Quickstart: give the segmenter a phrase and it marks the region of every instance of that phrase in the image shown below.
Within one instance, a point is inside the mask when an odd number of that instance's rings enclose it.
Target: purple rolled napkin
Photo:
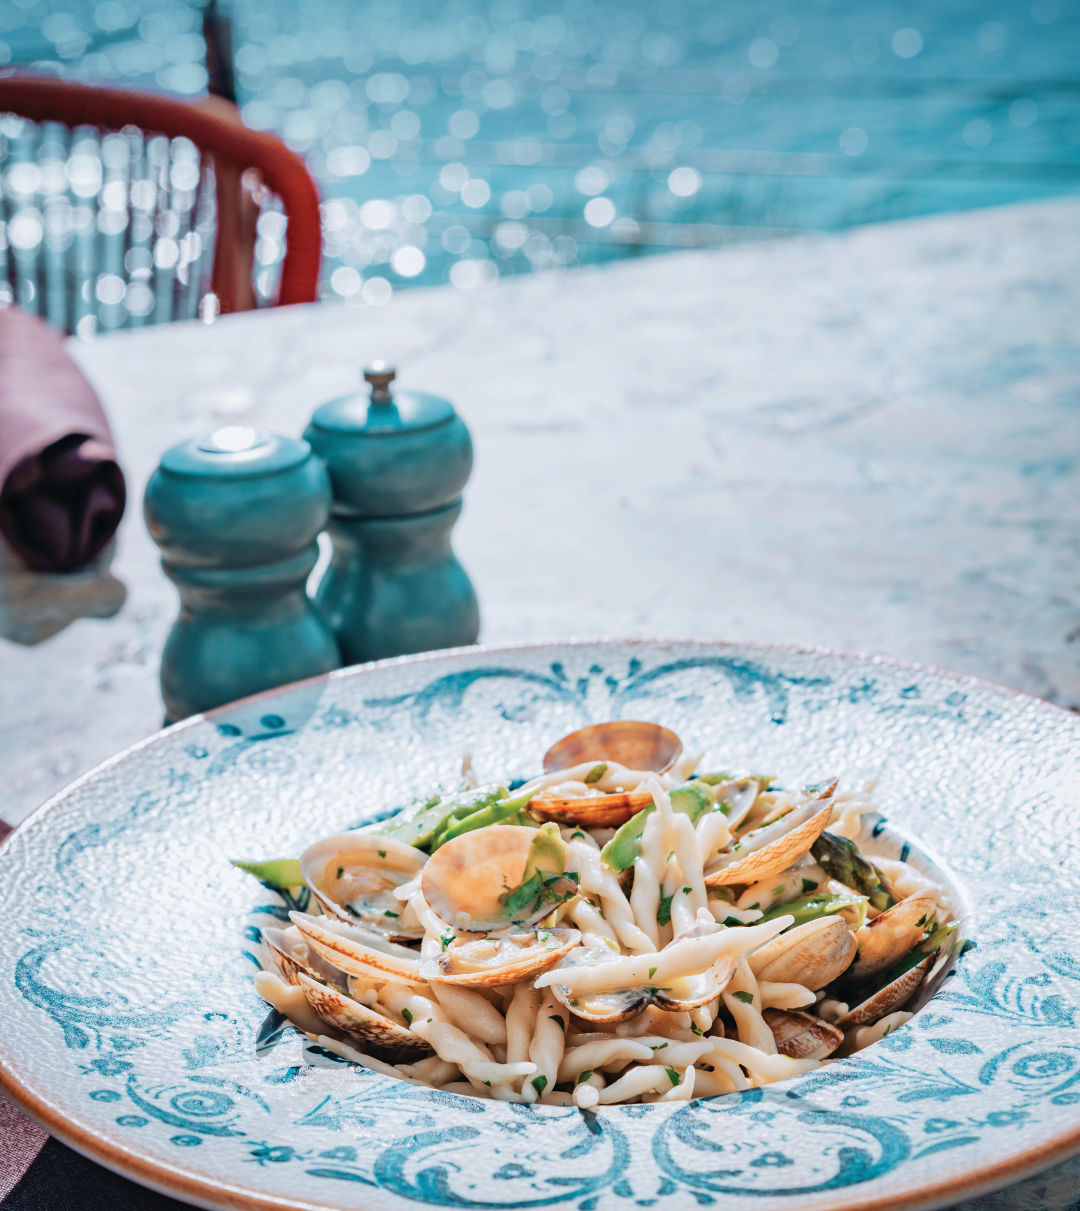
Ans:
[[[127,490],[116,459],[111,433],[95,391],[65,349],[64,338],[38,319],[11,307],[0,310],[0,529],[13,549],[35,570],[69,572],[91,562],[112,538],[123,514]]]

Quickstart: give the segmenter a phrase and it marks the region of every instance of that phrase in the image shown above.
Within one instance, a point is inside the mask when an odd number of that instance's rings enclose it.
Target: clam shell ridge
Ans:
[[[334,988],[316,981],[302,971],[298,977],[299,986],[313,1011],[331,1026],[363,1044],[365,1049],[378,1056],[396,1061],[418,1058],[431,1052],[430,1046],[407,1028]]]

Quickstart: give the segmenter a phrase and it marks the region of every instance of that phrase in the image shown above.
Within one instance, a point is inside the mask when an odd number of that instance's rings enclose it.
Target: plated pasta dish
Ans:
[[[868,856],[857,843],[862,815],[876,810],[869,790],[841,788],[834,778],[791,789],[760,773],[703,769],[674,733],[656,724],[620,721],[583,728],[557,742],[543,757],[543,773],[521,785],[477,784],[467,761],[463,787],[419,802],[374,825],[315,841],[296,859],[235,863],[306,907],[263,931],[263,969],[254,977],[258,994],[314,1040],[351,1061],[393,1076],[472,1096],[589,1109],[606,1104],[683,1100],[747,1089],[803,1073],[878,1040],[912,1016],[905,1006],[957,949],[956,919],[946,891],[906,862]]]

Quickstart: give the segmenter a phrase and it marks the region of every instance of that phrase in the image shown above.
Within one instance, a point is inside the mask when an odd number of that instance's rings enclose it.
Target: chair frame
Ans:
[[[274,134],[253,130],[219,106],[205,108],[173,97],[123,88],[105,87],[25,74],[0,76],[0,113],[11,113],[36,122],[57,122],[72,129],[87,125],[105,131],[119,131],[133,126],[147,133],[188,139],[220,166],[235,171],[256,170],[265,186],[280,198],[288,223],[276,306],[317,301],[322,242],[318,190],[303,160]],[[237,309],[235,281],[236,248],[219,238],[214,247],[213,284],[223,313]],[[218,215],[219,235],[223,219]]]

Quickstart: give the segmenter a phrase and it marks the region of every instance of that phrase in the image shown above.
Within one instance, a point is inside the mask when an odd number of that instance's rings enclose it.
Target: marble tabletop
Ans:
[[[8,558],[0,571],[0,739],[6,789],[0,814],[14,823],[75,775],[159,726],[157,663],[177,601],[142,523],[139,504],[146,479],[166,445],[224,423],[246,423],[298,435],[317,403],[355,387],[361,365],[379,356],[398,363],[401,383],[450,396],[473,431],[477,457],[456,544],[481,596],[484,642],[630,633],[727,637],[871,650],[978,674],[1075,708],[1080,701],[1080,201],[1066,200],[869,227],[849,232],[625,262],[604,269],[506,280],[471,293],[443,288],[405,292],[384,307],[316,305],[120,334],[72,347],[108,409],[133,499],[109,565],[64,578],[32,575]],[[1069,1166],[979,1207],[1065,1206],[1075,1192],[1080,1167]]]

